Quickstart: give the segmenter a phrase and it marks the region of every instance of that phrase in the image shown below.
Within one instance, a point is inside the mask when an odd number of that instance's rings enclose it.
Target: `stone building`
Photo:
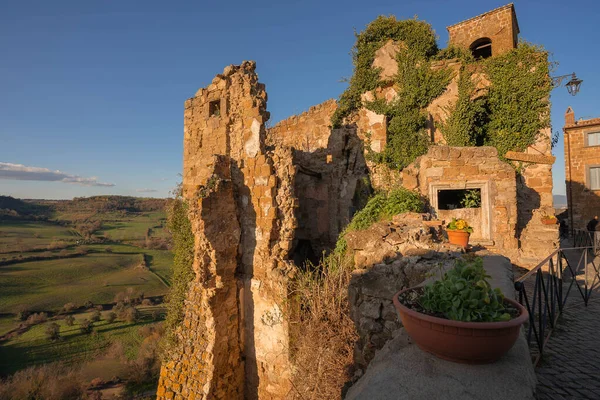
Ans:
[[[323,251],[330,250],[360,204],[368,187],[383,188],[403,186],[428,197],[432,216],[446,221],[454,217],[466,217],[477,228],[472,241],[511,258],[513,262],[525,266],[535,264],[551,253],[558,243],[558,228],[541,224],[541,214],[553,214],[550,139],[550,129],[540,132],[537,142],[522,153],[504,154],[505,158],[528,162],[520,175],[490,147],[447,147],[438,127],[446,117],[444,110],[458,100],[457,73],[444,92],[427,107],[431,140],[429,151],[402,171],[394,171],[365,159],[367,151],[380,152],[387,146],[387,118],[363,107],[346,118],[342,128],[332,128],[331,119],[338,102],[329,100],[267,128],[268,119],[266,86],[258,81],[255,63],[246,61],[238,66],[231,65],[185,103],[183,193],[190,207],[190,217],[195,243],[193,267],[196,275],[187,292],[183,324],[176,330],[177,347],[170,350],[170,359],[162,366],[157,399],[283,399],[290,391],[293,366],[289,356],[289,286],[298,267],[306,260],[316,261]],[[515,47],[519,27],[512,4],[449,27],[450,44],[470,49],[478,57],[496,56]],[[394,76],[399,45],[389,40],[377,53],[373,65],[380,67],[382,76]],[[453,196],[466,190],[479,192],[480,206],[467,210],[455,206]],[[392,84],[363,94],[363,100],[382,99],[393,101],[397,93]],[[459,59],[442,61],[432,67],[459,71]],[[490,84],[482,74],[474,76],[477,88],[483,90]]]
[[[565,166],[566,190],[568,205],[569,229],[586,229],[587,222],[596,215],[600,215],[600,118],[584,119],[575,120],[574,110],[570,106],[565,113],[565,124],[563,128],[564,136]]]

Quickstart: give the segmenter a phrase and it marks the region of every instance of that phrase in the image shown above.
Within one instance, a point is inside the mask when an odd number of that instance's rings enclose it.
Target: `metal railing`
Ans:
[[[581,246],[583,247],[563,248],[557,250],[531,270],[519,278],[515,282],[519,302],[526,307],[529,313],[529,320],[526,326],[526,336],[532,355],[534,366],[539,362],[543,355],[544,349],[552,332],[556,325],[572,290],[578,292],[587,308],[592,291],[600,281],[600,273],[594,255],[592,246]]]
[[[573,239],[574,247],[591,247],[593,254],[597,255],[600,250],[600,231],[574,230],[573,233]]]

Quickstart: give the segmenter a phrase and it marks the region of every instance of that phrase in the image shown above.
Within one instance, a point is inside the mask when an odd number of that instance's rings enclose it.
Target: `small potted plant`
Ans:
[[[393,298],[394,305],[408,334],[420,348],[441,358],[456,362],[478,364],[494,362],[511,349],[520,334],[520,327],[528,318],[527,310],[519,303],[511,299],[505,298],[499,289],[492,289],[488,281],[489,277],[483,267],[483,260],[479,257],[469,261],[464,259],[457,260],[454,268],[445,273],[442,279],[422,287],[408,288],[397,293]]]
[[[553,215],[543,214],[541,220],[544,225],[555,225],[557,222],[557,220],[556,216]]]
[[[451,222],[446,226],[447,230],[449,242],[453,244],[459,245],[466,248],[468,244],[470,235],[473,231],[473,228],[463,219],[459,219],[453,218]]]

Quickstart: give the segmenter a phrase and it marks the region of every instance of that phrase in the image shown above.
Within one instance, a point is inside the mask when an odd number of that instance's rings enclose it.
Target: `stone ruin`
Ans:
[[[484,147],[447,148],[437,126],[446,118],[443,109],[458,99],[456,75],[445,92],[428,107],[432,145],[429,152],[399,173],[365,160],[366,146],[377,153],[386,146],[387,118],[363,108],[347,118],[342,128],[332,129],[330,119],[338,104],[332,99],[266,129],[268,119],[266,86],[258,81],[254,62],[245,62],[238,66],[231,65],[185,103],[183,193],[190,206],[190,218],[195,239],[194,278],[190,285],[184,307],[184,322],[176,331],[178,341],[161,370],[157,399],[283,399],[291,391],[292,366],[289,355],[289,287],[297,269],[305,261],[317,261],[324,250],[330,250],[360,204],[366,177],[376,189],[401,185],[428,197],[431,217],[440,220],[466,216],[477,227],[474,243],[509,257],[513,263],[529,267],[549,255],[558,244],[558,227],[542,225],[540,214],[553,213],[549,129],[541,132],[537,143],[515,157],[532,162],[518,177],[513,168],[499,159],[496,149]],[[355,360],[366,365],[372,357],[372,347],[380,348],[397,325],[390,310],[390,291],[380,290],[379,296],[367,283],[373,265],[379,265],[377,286],[388,280],[400,286],[416,284],[433,265],[450,256],[439,248],[440,229],[420,219],[416,224],[397,221],[389,227],[376,246],[363,235],[347,238],[359,269],[349,291],[353,317],[361,337]],[[488,14],[488,23],[512,24],[506,35],[519,33],[512,4],[450,28],[451,38],[472,39],[459,31],[472,32],[470,23],[477,24]],[[473,212],[446,207],[448,191],[469,189],[480,190],[482,206]],[[375,62],[385,74],[394,74],[394,43],[388,42],[377,54]],[[392,85],[363,94],[365,100],[379,98],[392,101],[396,93]],[[435,68],[448,67],[458,71],[459,60],[441,61]],[[481,75],[476,85],[483,90],[490,83]],[[512,37],[496,42],[514,48]]]

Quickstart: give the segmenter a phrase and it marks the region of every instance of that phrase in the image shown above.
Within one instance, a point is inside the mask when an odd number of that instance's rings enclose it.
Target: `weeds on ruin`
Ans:
[[[345,254],[334,253],[324,258],[318,266],[309,265],[306,270],[299,272],[296,280],[293,293],[298,306],[291,321],[291,354],[295,368],[292,379],[293,388],[289,398],[306,400],[313,399],[340,399],[343,386],[352,378],[353,349],[358,336],[349,314],[349,306],[347,298],[347,290],[351,276],[351,262]]]
[[[424,203],[419,195],[401,187],[388,193],[379,193],[371,197],[365,207],[355,215],[351,222],[339,238],[334,251],[322,259],[319,265],[308,264],[304,270],[298,271],[293,290],[294,302],[297,306],[291,321],[291,351],[294,367],[292,399],[331,399],[342,398],[342,389],[352,379],[353,368],[353,350],[358,337],[354,323],[350,317],[348,298],[348,288],[354,267],[352,258],[347,252],[346,243],[343,236],[353,230],[365,229],[377,221],[407,212],[423,212]]]
[[[184,301],[186,297],[190,283],[194,276],[193,266],[194,250],[194,239],[188,214],[188,206],[179,190],[175,199],[169,202],[167,209],[167,226],[172,235],[173,241],[173,251],[174,255],[173,264],[173,272],[170,291],[167,297],[167,313],[165,321],[166,332],[165,337],[165,342],[172,345],[175,340],[174,332],[176,327],[182,323],[184,315]],[[166,344],[165,348],[171,347]]]

